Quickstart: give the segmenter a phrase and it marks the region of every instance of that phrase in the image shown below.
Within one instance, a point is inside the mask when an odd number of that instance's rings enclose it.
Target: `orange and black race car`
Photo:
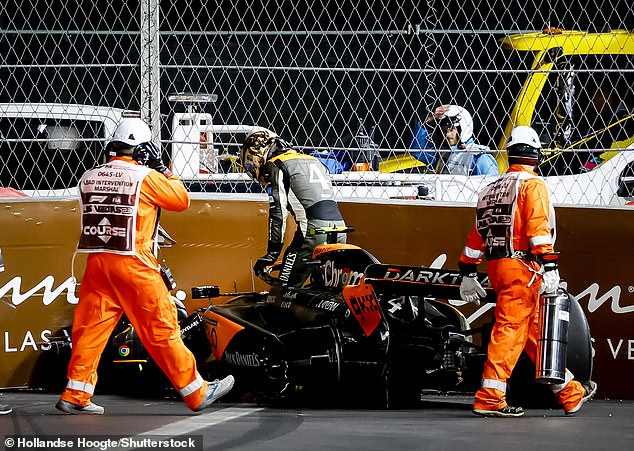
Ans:
[[[266,293],[243,293],[222,304],[214,305],[199,313],[216,363],[224,373],[233,373],[243,391],[252,393],[257,400],[268,402],[297,400],[332,404],[356,402],[378,407],[414,406],[426,389],[447,392],[473,392],[479,387],[491,322],[472,328],[463,314],[445,300],[459,298],[460,275],[458,271],[381,264],[368,252],[354,245],[328,244],[316,249],[314,256],[316,262],[310,286],[303,288],[272,288]],[[560,296],[568,297],[567,365],[579,381],[590,380],[592,368],[592,348],[589,327],[582,309],[575,299],[562,290]],[[546,404],[553,403],[552,395],[545,385],[535,383],[535,367],[525,355],[518,366],[510,384],[509,397]],[[218,293],[211,287],[199,287],[193,291],[196,297],[215,297]],[[495,292],[488,288],[486,302],[495,302]],[[480,274],[482,282],[486,285],[486,274]]]
[[[192,298],[209,299],[209,306],[190,315],[179,309],[183,339],[196,356],[201,370],[209,378],[232,373],[236,378],[236,386],[229,396],[239,400],[242,394],[264,403],[301,402],[336,405],[356,403],[377,407],[414,406],[426,390],[473,393],[479,387],[492,320],[471,324],[462,312],[446,300],[459,299],[460,273],[454,270],[380,264],[368,251],[352,244],[325,244],[315,248],[313,270],[309,284],[302,288],[283,288],[270,278],[271,288],[266,292],[222,293],[214,285],[192,288]],[[143,378],[143,387],[160,388],[161,375],[143,348],[131,325],[123,320],[114,332],[102,361],[103,375],[111,381],[106,385],[120,389],[133,386],[135,378]],[[581,383],[590,379],[593,359],[592,344],[588,323],[578,301],[561,289],[560,296],[567,299],[565,311],[556,314],[566,318],[567,338],[567,366]],[[546,385],[535,383],[535,367],[525,355],[517,366],[509,385],[509,399],[550,404],[555,400]],[[487,288],[486,303],[494,303],[497,297],[491,288]],[[227,302],[215,304],[212,300],[220,296],[231,296]],[[478,274],[483,286],[489,285],[485,274]]]

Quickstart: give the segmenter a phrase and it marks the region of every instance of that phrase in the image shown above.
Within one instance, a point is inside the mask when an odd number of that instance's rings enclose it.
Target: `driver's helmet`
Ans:
[[[248,135],[242,145],[240,158],[244,170],[252,179],[262,183],[261,178],[260,169],[264,166],[275,150],[277,142],[279,141],[279,136],[270,130],[266,129],[260,129]]]
[[[455,127],[459,136],[459,141],[458,145],[463,144],[467,144],[473,137],[473,119],[470,113],[464,108],[457,105],[445,104],[436,108],[428,120],[428,124],[439,127],[442,134],[442,139],[444,139],[444,134],[447,129],[451,127]]]
[[[149,127],[144,121],[139,118],[124,118],[118,125],[106,147],[108,156],[127,155],[131,154],[133,148],[142,143],[151,141],[152,137],[151,131]]]
[[[512,129],[510,136],[507,142],[507,153],[510,163],[516,163],[537,164],[539,160],[541,152],[541,144],[539,136],[535,130],[529,126],[518,126]]]

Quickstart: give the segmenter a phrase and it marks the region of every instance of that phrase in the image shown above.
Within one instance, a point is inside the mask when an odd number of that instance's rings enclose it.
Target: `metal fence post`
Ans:
[[[160,89],[159,66],[159,0],[141,0],[140,16],[141,47],[140,70],[140,98],[141,116],[151,127],[154,142],[160,140]]]

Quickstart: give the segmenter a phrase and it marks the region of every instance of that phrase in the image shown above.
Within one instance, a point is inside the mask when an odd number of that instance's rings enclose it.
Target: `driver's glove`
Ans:
[[[476,303],[476,305],[480,305],[480,299],[486,298],[486,292],[477,279],[477,266],[474,264],[470,264],[459,262],[459,266],[462,277],[460,288],[460,295],[463,301]]]
[[[538,256],[538,260],[542,265],[543,271],[543,278],[539,290],[539,294],[550,295],[555,294],[560,282],[560,276],[558,268],[558,254],[554,253],[552,254],[545,254]]]
[[[164,163],[162,159],[161,152],[158,146],[153,141],[149,141],[140,144],[135,147],[133,151],[132,157],[139,163],[152,169],[153,169],[169,178],[173,174]]]
[[[269,241],[268,245],[268,249],[266,254],[258,259],[254,265],[253,268],[255,275],[261,274],[266,268],[275,264],[281,252],[284,243],[277,243]]]

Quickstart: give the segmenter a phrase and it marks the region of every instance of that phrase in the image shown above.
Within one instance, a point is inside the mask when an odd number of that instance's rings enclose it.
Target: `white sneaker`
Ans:
[[[12,412],[12,408],[10,406],[2,404],[0,404],[0,415],[3,415],[8,414]]]
[[[102,415],[104,412],[104,408],[93,403],[92,402],[86,406],[80,406],[76,404],[69,402],[60,399],[55,406],[59,410],[66,413],[71,414]]]
[[[221,380],[216,380],[208,383],[207,388],[204,399],[198,407],[191,410],[198,412],[208,407],[213,403],[229,392],[232,388],[235,381],[234,376],[230,375]]]
[[[478,416],[489,417],[519,417],[524,415],[524,410],[520,407],[515,407],[506,405],[506,406],[502,408],[497,410],[477,409],[473,409],[472,413]]]
[[[597,384],[593,381],[589,381],[583,384],[584,390],[584,395],[576,406],[564,412],[567,415],[571,415],[577,412],[581,409],[584,404],[591,400],[596,393],[597,389]]]

